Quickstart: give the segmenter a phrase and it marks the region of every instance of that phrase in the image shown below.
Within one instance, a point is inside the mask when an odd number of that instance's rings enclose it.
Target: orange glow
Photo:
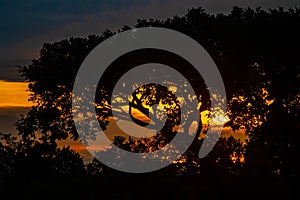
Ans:
[[[0,81],[0,108],[3,107],[31,107],[32,105],[32,103],[28,102],[29,94],[29,92],[26,92],[26,91],[28,87],[28,83],[26,82],[9,82],[1,80]]]
[[[132,116],[137,119],[143,122],[147,123],[151,123],[152,121],[150,118],[137,109],[136,108],[132,108],[131,111]]]
[[[205,110],[200,113],[201,117],[201,120],[202,124],[220,125],[224,125],[229,119],[221,110],[218,110],[218,112],[212,112],[208,110]]]
[[[234,153],[230,155],[230,158],[233,163],[237,163],[239,160],[240,163],[244,163],[245,161],[244,154],[238,154],[234,152]]]

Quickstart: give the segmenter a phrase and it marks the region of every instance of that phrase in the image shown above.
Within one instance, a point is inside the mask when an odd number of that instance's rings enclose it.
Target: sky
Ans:
[[[25,65],[30,63],[30,60],[38,57],[39,50],[43,43],[57,41],[71,37],[85,37],[92,34],[100,34],[106,29],[116,30],[124,25],[131,26],[135,24],[137,19],[148,19],[150,18],[163,19],[177,15],[183,15],[191,8],[203,7],[208,12],[213,14],[222,13],[229,13],[233,6],[248,7],[256,8],[261,6],[263,9],[283,7],[287,9],[292,8],[296,6],[300,7],[300,0],[126,0],[45,0],[41,1],[37,0],[0,0],[0,109],[0,131],[5,132],[15,132],[14,124],[19,114],[25,114],[31,105],[28,101],[28,93],[25,92],[28,84],[21,78],[16,70],[18,65]]]
[[[156,18],[161,19],[174,16],[175,14],[182,15],[186,13],[189,8],[202,6],[208,13],[228,13],[235,5],[243,7],[249,7],[276,8],[279,6],[286,8],[300,6],[300,0],[200,0],[103,0],[45,0],[41,1],[35,0],[0,0],[0,17],[1,21],[0,26],[0,79],[12,81],[23,81],[16,71],[16,65],[28,64],[32,58],[38,57],[38,53],[43,43],[57,41],[68,38],[72,36],[80,36],[84,37],[93,34],[101,34],[106,28],[116,30],[124,25],[134,25],[137,19],[146,18]]]

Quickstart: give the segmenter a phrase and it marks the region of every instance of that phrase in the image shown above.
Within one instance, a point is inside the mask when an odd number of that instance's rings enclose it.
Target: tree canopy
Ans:
[[[30,82],[28,89],[32,93],[29,100],[35,104],[25,116],[21,116],[16,125],[19,137],[13,137],[8,134],[1,133],[0,154],[0,177],[15,176],[35,177],[57,175],[97,175],[101,176],[106,173],[119,173],[108,168],[95,160],[88,164],[84,164],[81,156],[69,147],[59,147],[57,142],[65,139],[79,140],[72,117],[71,101],[73,84],[78,70],[81,64],[90,51],[101,42],[117,33],[134,28],[147,27],[163,27],[179,31],[191,37],[200,43],[209,53],[219,68],[225,84],[227,95],[229,120],[225,125],[233,130],[243,129],[248,137],[248,142],[244,143],[232,137],[220,139],[211,153],[202,160],[198,159],[197,151],[201,141],[201,130],[199,130],[197,139],[183,157],[158,173],[191,174],[248,175],[264,174],[283,176],[294,176],[299,175],[299,146],[298,133],[300,133],[300,62],[299,58],[300,34],[300,8],[285,10],[283,8],[264,10],[260,8],[255,9],[234,7],[230,13],[213,15],[206,12],[201,8],[190,9],[185,15],[162,20],[154,19],[139,19],[134,27],[125,26],[116,32],[107,30],[100,35],[91,35],[86,38],[71,38],[56,42],[44,44],[41,48],[39,58],[32,60],[31,64],[24,66],[19,66],[18,70],[25,79]],[[122,137],[114,137],[114,143],[120,147],[130,151],[139,152],[150,146],[157,145],[143,139],[136,141]],[[132,105],[142,110],[142,105]]]

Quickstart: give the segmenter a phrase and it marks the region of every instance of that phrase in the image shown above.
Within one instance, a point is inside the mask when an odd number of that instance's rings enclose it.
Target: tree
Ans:
[[[267,11],[257,8],[256,10],[234,7],[231,13],[227,15],[223,14],[213,15],[206,13],[202,8],[190,9],[185,16],[177,16],[164,20],[138,20],[135,28],[152,26],[169,28],[185,33],[203,45],[215,61],[222,75],[227,89],[228,113],[230,119],[227,125],[234,130],[244,128],[249,137],[249,142],[247,146],[242,146],[232,138],[227,140],[222,138],[206,160],[209,164],[202,163],[203,169],[208,170],[216,169],[220,173],[240,173],[239,162],[233,163],[229,155],[243,153],[246,161],[242,165],[253,174],[257,174],[258,169],[265,169],[270,174],[279,174],[293,175],[298,174],[298,160],[296,155],[299,146],[296,134],[299,130],[299,69],[298,48],[300,43],[298,26],[300,21],[300,8],[291,9],[287,11],[281,8]],[[19,66],[19,72],[29,83],[29,89],[32,93],[29,100],[35,103],[26,116],[22,116],[16,125],[19,133],[20,141],[7,135],[2,135],[2,140],[6,141],[6,145],[1,144],[1,152],[11,152],[6,156],[13,156],[14,163],[7,162],[9,158],[4,155],[1,167],[8,171],[16,166],[29,170],[42,168],[46,171],[69,173],[82,171],[83,165],[80,157],[68,148],[59,148],[56,142],[68,138],[79,139],[72,120],[71,103],[72,89],[76,74],[83,60],[94,47],[115,33],[107,29],[102,35],[98,36],[93,35],[86,38],[72,38],[49,44],[44,44],[40,52],[40,58],[32,60],[28,66]],[[115,142],[125,148],[138,152],[144,149],[147,142],[137,141],[137,146],[131,146],[135,142],[116,138]],[[196,147],[189,149],[186,155],[198,172],[198,168],[197,151],[201,143],[196,141]],[[148,110],[137,104],[131,102],[131,106],[139,109],[144,114],[149,115]],[[30,159],[34,164],[39,163],[39,167],[22,165]],[[209,108],[209,103],[204,99],[205,104],[200,108],[200,112]],[[92,163],[89,168],[104,169]],[[118,32],[131,29],[127,25]],[[110,107],[98,109],[99,113]],[[224,167],[224,171],[220,170],[220,162]],[[72,162],[65,159],[72,156]],[[193,76],[192,71],[185,76]],[[7,167],[3,163],[7,163],[13,167]],[[257,159],[257,154],[261,155],[261,159]],[[223,154],[219,152],[225,148]],[[136,63],[140,62],[137,57]],[[212,165],[216,167],[206,167]]]

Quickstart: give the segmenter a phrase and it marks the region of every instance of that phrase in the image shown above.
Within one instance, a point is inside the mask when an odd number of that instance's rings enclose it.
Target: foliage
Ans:
[[[214,150],[202,161],[197,160],[197,147],[192,147],[183,157],[187,162],[176,162],[168,168],[179,174],[189,172],[201,173],[238,174],[275,174],[294,175],[299,174],[299,157],[296,152],[299,152],[299,142],[296,138],[300,128],[299,115],[300,76],[299,70],[300,62],[298,58],[300,40],[299,36],[300,12],[299,8],[287,10],[280,8],[266,11],[259,8],[255,9],[234,7],[229,15],[222,14],[214,15],[206,13],[202,8],[190,9],[185,16],[177,16],[163,20],[138,20],[135,28],[152,26],[170,28],[186,34],[198,41],[210,54],[218,66],[223,78],[227,89],[229,122],[226,124],[234,130],[244,128],[249,137],[249,143],[245,146],[232,138],[220,139]],[[86,38],[72,38],[49,44],[45,43],[40,51],[40,58],[32,60],[31,64],[24,66],[19,66],[19,72],[30,83],[28,88],[31,93],[30,100],[34,105],[26,116],[22,116],[16,124],[19,135],[18,139],[6,134],[1,134],[0,152],[1,158],[0,164],[1,176],[8,174],[37,177],[48,174],[84,174],[85,170],[82,158],[75,152],[68,147],[58,147],[57,142],[68,138],[79,139],[72,120],[71,103],[71,93],[75,77],[80,65],[88,53],[98,44],[116,33],[106,29],[100,36],[91,35]],[[87,165],[87,174],[95,174],[110,171],[95,161]],[[134,141],[117,138],[113,141],[126,149],[130,149]],[[232,154],[244,155],[245,163],[241,163],[239,158],[235,163],[232,159]],[[145,148],[145,143],[141,140],[133,151],[138,152]],[[132,28],[125,26],[119,32]],[[196,139],[196,145],[202,144]]]

